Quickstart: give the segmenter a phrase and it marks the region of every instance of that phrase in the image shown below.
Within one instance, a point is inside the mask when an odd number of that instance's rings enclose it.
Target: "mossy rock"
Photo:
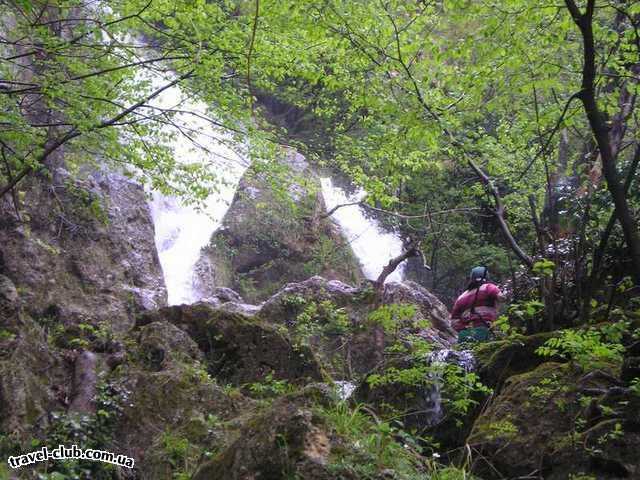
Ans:
[[[170,364],[181,361],[187,361],[190,359],[196,361],[202,361],[204,358],[196,343],[191,339],[187,333],[172,324],[165,322],[153,322],[140,329],[138,340],[140,357],[149,369],[157,371],[167,368]]]
[[[321,274],[326,277],[356,283],[363,278],[360,267],[349,245],[329,218],[324,218],[325,208],[318,177],[300,154],[290,152],[283,156],[281,177],[275,179],[264,173],[250,168],[242,178],[235,196],[220,228],[213,235],[209,246],[204,249],[197,268],[202,275],[198,288],[207,296],[211,286],[226,286],[238,291],[246,300],[253,303],[263,301],[288,283],[301,281],[313,275]]]
[[[138,318],[137,325],[142,326],[159,321],[169,322],[186,332],[195,342],[204,354],[208,372],[222,384],[240,385],[261,381],[267,374],[272,374],[274,379],[285,380],[295,384],[301,384],[322,379],[321,368],[312,351],[305,347],[295,347],[287,337],[275,326],[264,323],[260,320],[201,303],[193,305],[174,306],[143,314]]]
[[[328,480],[333,478],[326,468],[330,449],[330,440],[326,429],[318,417],[309,409],[287,399],[283,399],[277,402],[266,412],[248,421],[243,427],[237,440],[214,459],[203,466],[193,478],[197,480],[241,480],[253,478],[270,479],[304,478],[310,480]]]
[[[230,392],[215,383],[206,373],[202,365],[195,363],[175,363],[167,369],[157,372],[147,370],[142,366],[130,365],[120,370],[119,376],[129,393],[115,432],[115,448],[136,459],[137,468],[142,478],[169,479],[189,460],[187,456],[199,457],[194,448],[199,452],[212,451],[222,447],[233,434],[233,430],[224,430],[219,424],[215,430],[206,425],[210,415],[223,421],[236,417],[252,406],[252,402],[236,392]],[[172,461],[166,438],[176,438],[190,447],[179,462]]]
[[[171,479],[180,474],[192,473],[205,451],[212,455],[233,439],[237,430],[230,421],[255,407],[254,402],[241,394],[239,390],[222,386],[207,373],[204,354],[186,332],[166,321],[155,321],[141,327],[136,342],[127,342],[127,361],[116,369],[108,379],[122,394],[120,401],[121,412],[118,416],[115,428],[113,450],[124,452],[136,459],[136,468],[140,478]]]
[[[637,446],[640,442],[640,426],[638,410],[640,399],[619,387],[619,381],[609,373],[600,371],[585,373],[568,363],[547,362],[529,372],[513,376],[506,381],[502,390],[476,421],[467,442],[478,453],[474,469],[484,479],[517,478],[534,473],[548,480],[565,480],[571,475],[589,475],[599,479],[636,478],[640,473],[640,461],[637,456]]]
[[[512,376],[532,370],[549,359],[536,354],[536,350],[548,340],[558,334],[553,332],[547,332],[529,336],[519,335],[508,339],[482,343],[474,347],[474,354],[478,367],[478,372],[483,382],[494,389],[499,390],[503,383]]]
[[[2,342],[3,348],[0,354],[0,431],[20,441],[47,427],[49,420],[48,413],[61,407],[66,388],[70,386],[71,376],[61,355],[49,345],[44,330],[29,318],[24,317],[20,328]],[[13,329],[5,332],[13,332]]]

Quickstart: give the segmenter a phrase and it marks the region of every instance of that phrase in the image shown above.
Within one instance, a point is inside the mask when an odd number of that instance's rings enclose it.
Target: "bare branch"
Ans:
[[[533,259],[523,251],[513,236],[505,220],[504,215],[505,209],[499,192],[497,188],[485,172],[482,171],[471,159],[467,159],[468,163],[482,181],[489,189],[494,199],[495,206],[494,213],[501,229],[513,251],[520,259],[524,263],[530,268],[533,266]]]

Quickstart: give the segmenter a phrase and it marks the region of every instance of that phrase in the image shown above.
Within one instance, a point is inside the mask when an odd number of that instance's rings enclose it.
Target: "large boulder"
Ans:
[[[478,372],[483,382],[498,391],[504,382],[512,376],[530,371],[546,361],[544,357],[537,354],[536,350],[548,340],[556,336],[557,332],[545,332],[529,336],[519,335],[513,336],[503,340],[483,343],[474,347],[474,355],[477,362]]]
[[[321,369],[313,353],[306,347],[295,347],[279,329],[260,320],[204,303],[167,307],[156,311],[143,313],[139,316],[137,326],[143,326],[158,322],[169,322],[188,334],[204,354],[208,372],[223,383],[238,385],[259,381],[271,373],[275,379],[285,379],[294,383],[302,383],[309,380],[318,380],[322,378]]]
[[[503,389],[476,421],[467,442],[478,453],[474,469],[484,479],[519,478],[532,475],[549,480],[564,480],[572,475],[603,479],[636,478],[640,476],[640,463],[636,449],[640,442],[640,397],[620,386],[620,382],[609,373],[601,371],[584,373],[569,363],[564,364],[549,362],[541,365],[532,371],[514,376],[507,380]]]
[[[364,324],[371,313],[383,306],[398,305],[410,305],[414,307],[411,318],[407,319],[409,323],[425,323],[424,333],[441,346],[448,346],[455,340],[455,333],[450,325],[448,310],[436,297],[423,287],[413,282],[390,282],[385,284],[381,296],[368,283],[355,288],[340,281],[326,279],[318,275],[304,281],[287,285],[265,302],[258,313],[259,317],[273,323],[294,325],[301,310],[308,303],[329,301],[337,307],[344,308],[353,322],[359,324]]]
[[[381,295],[368,285],[353,287],[339,281],[326,279],[316,276],[302,282],[289,284],[265,302],[256,316],[268,322],[286,327],[294,340],[310,345],[322,359],[334,378],[345,379],[359,378],[370,372],[383,361],[385,348],[397,342],[409,343],[414,335],[432,344],[434,349],[449,347],[455,339],[448,320],[448,313],[443,304],[422,287],[412,282],[407,284],[387,283]],[[385,316],[374,313],[387,309],[390,321],[386,332],[375,317]],[[392,318],[395,306],[405,314]]]
[[[213,451],[226,443],[232,431],[224,427],[224,423],[242,414],[253,407],[252,401],[241,394],[238,389],[227,389],[208,374],[204,356],[193,339],[183,330],[171,323],[161,320],[157,320],[141,327],[135,336],[136,340],[128,344],[128,360],[117,368],[106,380],[119,394],[115,400],[120,409],[113,431],[113,444],[109,447],[136,459],[136,468],[139,478],[173,479],[190,461],[197,462],[204,452]]]
[[[359,265],[350,248],[330,219],[324,217],[326,211],[321,192],[319,178],[300,154],[292,151],[285,155],[282,162],[288,173],[281,173],[277,181],[267,173],[249,169],[242,179],[221,226],[213,235],[209,246],[205,248],[197,266],[199,282],[198,288],[205,297],[210,296],[209,290],[215,286],[231,287],[239,292],[250,304],[264,300],[289,282],[301,281],[315,274],[319,274],[328,278],[357,283],[362,277]]]
[[[427,320],[433,328],[445,337],[454,338],[457,336],[450,323],[449,316],[449,312],[445,305],[433,294],[417,283],[412,281],[406,281],[401,283],[395,282],[390,282],[384,285],[382,302],[384,305],[395,304],[406,304],[415,305],[418,309],[417,315],[419,315],[420,319]]]

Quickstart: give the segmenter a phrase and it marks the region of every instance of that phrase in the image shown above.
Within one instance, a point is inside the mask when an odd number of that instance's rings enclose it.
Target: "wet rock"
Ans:
[[[239,303],[243,303],[242,297],[235,291],[229,288],[223,287],[215,287],[212,293],[212,297],[221,303],[232,302]]]
[[[95,412],[95,400],[98,375],[98,357],[94,352],[88,351],[82,351],[77,356],[75,361],[73,383],[72,394],[72,398],[68,411],[84,414],[90,414]]]
[[[312,352],[306,347],[295,348],[288,339],[273,326],[256,319],[237,313],[233,313],[202,303],[192,305],[183,305],[164,308],[157,311],[144,313],[138,318],[138,326],[143,326],[155,322],[169,322],[186,332],[204,353],[209,373],[223,383],[231,383],[238,385],[262,380],[266,375],[271,373],[275,379],[285,379],[297,384],[312,379],[318,380],[322,378],[321,369]]]
[[[420,358],[415,356],[408,356],[389,361],[370,373],[384,375],[393,372],[407,372],[404,376],[390,374],[389,379],[383,382],[371,384],[365,378],[357,387],[354,393],[356,401],[371,405],[379,413],[386,417],[399,418],[407,431],[414,431],[418,436],[431,438],[444,451],[453,450],[463,443],[469,432],[477,411],[471,406],[465,414],[459,413],[453,414],[445,404],[444,398],[447,385],[443,373],[445,364],[460,367],[460,373],[473,371],[475,363],[471,352],[442,349]],[[480,406],[485,396],[477,392],[470,399]]]

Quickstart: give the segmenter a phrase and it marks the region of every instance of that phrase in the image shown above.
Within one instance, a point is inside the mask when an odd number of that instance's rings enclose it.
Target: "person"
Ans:
[[[487,341],[490,337],[490,327],[497,317],[497,303],[503,298],[500,289],[494,284],[488,281],[488,268],[483,266],[477,266],[472,269],[470,274],[469,283],[465,291],[457,299],[452,309],[451,316],[453,327],[458,333],[458,342],[479,341]]]

